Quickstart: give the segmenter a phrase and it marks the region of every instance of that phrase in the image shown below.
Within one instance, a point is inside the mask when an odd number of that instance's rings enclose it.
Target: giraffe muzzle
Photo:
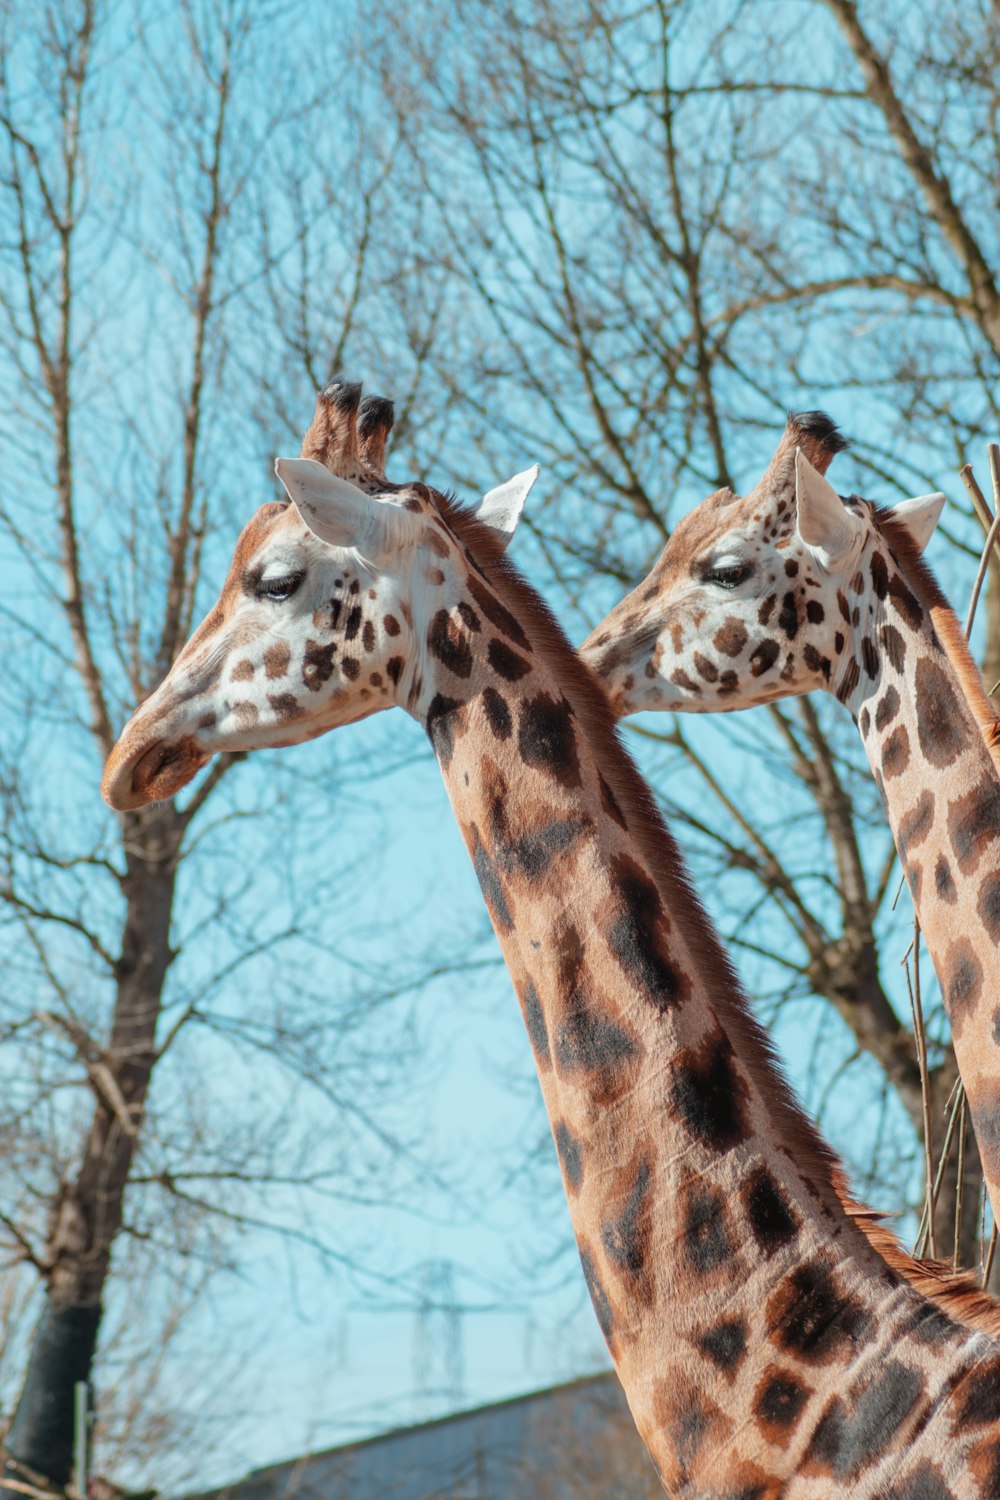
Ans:
[[[106,802],[117,811],[133,810],[151,803],[168,799],[183,787],[210,758],[210,754],[201,749],[193,738],[187,737],[174,741],[159,740],[130,752],[127,733],[117,743],[108,759],[102,782],[102,794]]]

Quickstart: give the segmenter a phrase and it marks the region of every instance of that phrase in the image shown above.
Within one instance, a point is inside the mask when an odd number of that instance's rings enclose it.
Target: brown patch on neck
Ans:
[[[957,677],[963,693],[981,732],[996,767],[1000,772],[1000,719],[985,691],[981,674],[972,655],[958,619],[931,569],[924,560],[905,525],[881,507],[872,506],[872,517],[876,528],[884,538],[894,558],[916,597],[928,612],[945,654]]]

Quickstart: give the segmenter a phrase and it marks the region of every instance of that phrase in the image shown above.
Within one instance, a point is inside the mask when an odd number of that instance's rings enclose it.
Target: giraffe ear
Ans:
[[[944,493],[936,492],[931,494],[908,499],[897,504],[888,511],[887,515],[904,527],[917,549],[918,553],[922,553],[928,543],[941,515],[946,499]]]
[[[499,534],[507,544],[511,539],[518,524],[525,501],[539,473],[539,464],[534,465],[487,492],[475,512],[477,518]]]
[[[362,555],[372,559],[385,555],[391,548],[395,525],[406,513],[368,495],[315,460],[278,458],[275,465],[276,472],[303,521],[320,540],[334,546],[356,548]]]
[[[813,467],[801,449],[796,448],[795,461],[795,490],[798,536],[817,556],[819,562],[830,571],[834,571],[850,552],[857,533],[857,520],[845,507],[840,497],[825,478]]]

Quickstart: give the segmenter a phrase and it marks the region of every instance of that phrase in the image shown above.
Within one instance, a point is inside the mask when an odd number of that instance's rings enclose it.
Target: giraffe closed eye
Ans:
[[[274,602],[284,602],[295,594],[305,578],[305,570],[297,570],[286,574],[264,579],[257,584],[254,590],[255,598],[268,599]]]
[[[753,573],[750,564],[739,563],[709,566],[702,575],[702,581],[706,583],[712,583],[726,589],[733,589],[745,581]]]

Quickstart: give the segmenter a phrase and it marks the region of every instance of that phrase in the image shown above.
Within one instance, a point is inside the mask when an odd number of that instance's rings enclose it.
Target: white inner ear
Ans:
[[[822,566],[831,571],[842,565],[852,551],[860,530],[857,520],[845,507],[840,497],[828,482],[811,464],[801,450],[797,448],[795,460],[797,527],[799,537],[815,554]]]
[[[920,553],[925,549],[941,515],[946,499],[944,493],[936,492],[930,494],[905,500],[890,509],[888,514],[904,526]]]
[[[485,494],[475,512],[476,517],[498,533],[509,543],[519,522],[525,501],[539,473],[539,465],[535,464]]]
[[[312,459],[279,459],[275,463],[276,472],[303,521],[316,536],[330,545],[357,548],[362,554],[371,556],[382,550],[385,540],[384,506],[344,479],[332,473],[323,465]]]

